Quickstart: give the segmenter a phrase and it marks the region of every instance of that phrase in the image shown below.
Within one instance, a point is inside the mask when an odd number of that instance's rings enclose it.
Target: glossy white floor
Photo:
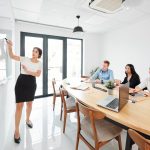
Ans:
[[[31,117],[33,124],[34,122],[34,127],[33,129],[29,129],[25,124],[25,107],[24,109],[22,118],[21,123],[21,138],[22,140],[20,144],[18,145],[13,142],[14,126],[11,126],[7,140],[5,145],[4,150],[75,150],[76,132],[76,115],[74,114],[70,115],[67,120],[66,133],[67,134],[63,134],[62,131],[63,122],[60,121],[60,105],[59,98],[56,102],[56,105],[55,112],[52,111],[52,97],[50,98],[36,99],[33,105],[33,109]],[[102,148],[102,150],[118,150],[117,144],[118,143],[114,140]],[[88,149],[80,140],[79,150],[88,150]],[[126,133],[125,130],[122,134],[122,138],[123,148],[124,149]],[[137,146],[134,146],[133,150],[137,150]]]

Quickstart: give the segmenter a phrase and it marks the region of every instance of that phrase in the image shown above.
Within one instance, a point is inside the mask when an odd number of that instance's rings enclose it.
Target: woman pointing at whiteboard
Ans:
[[[32,54],[32,58],[24,57],[15,55],[12,50],[12,43],[10,40],[6,40],[7,42],[7,47],[9,54],[10,58],[11,58],[17,61],[20,61],[21,65],[21,72],[17,80],[15,87],[16,106],[15,119],[15,129],[14,138],[14,142],[19,144],[21,139],[20,138],[20,133],[19,128],[24,102],[26,102],[26,123],[28,127],[32,128],[33,126],[33,125],[30,119],[30,115],[32,110],[32,103],[34,99],[36,88],[36,77],[39,77],[41,73],[41,69],[42,67],[41,63],[38,59],[40,58],[42,54],[42,50],[40,48],[36,47],[33,48]]]

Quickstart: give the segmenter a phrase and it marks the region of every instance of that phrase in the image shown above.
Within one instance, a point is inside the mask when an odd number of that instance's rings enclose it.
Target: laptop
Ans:
[[[124,86],[119,87],[119,98],[118,98],[114,96],[109,96],[102,100],[98,100],[97,103],[97,105],[102,107],[113,111],[118,112],[128,103],[129,97],[129,87],[122,85]]]

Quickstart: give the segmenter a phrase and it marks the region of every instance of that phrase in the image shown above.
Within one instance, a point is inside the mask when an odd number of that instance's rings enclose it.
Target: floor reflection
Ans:
[[[73,150],[75,149],[76,135],[76,131],[77,127],[76,123],[77,123],[76,115],[75,113],[71,114],[68,115],[66,129],[66,134],[62,134],[63,121],[60,121],[60,99],[56,100],[56,107],[54,112],[53,113],[52,106],[52,96],[51,98],[47,97],[49,98],[37,99],[35,100],[33,106],[33,110],[31,116],[32,121],[34,126],[33,129],[29,129],[25,124],[25,109],[24,107],[21,123],[21,143],[18,145],[13,142],[14,123],[12,123],[7,140],[5,144],[4,150]],[[113,141],[108,144],[101,149],[103,150],[118,150],[117,144],[116,141]],[[79,150],[88,150],[88,148],[81,142],[80,141]],[[126,136],[126,135],[125,131],[122,135],[123,146],[124,145]],[[134,150],[137,150],[136,146],[135,148],[134,146]]]

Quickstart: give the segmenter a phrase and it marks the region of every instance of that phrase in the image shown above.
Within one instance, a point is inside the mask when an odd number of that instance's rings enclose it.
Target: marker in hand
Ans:
[[[13,46],[13,45],[12,41],[7,39],[8,38],[3,38],[7,41],[6,42],[9,46]]]

